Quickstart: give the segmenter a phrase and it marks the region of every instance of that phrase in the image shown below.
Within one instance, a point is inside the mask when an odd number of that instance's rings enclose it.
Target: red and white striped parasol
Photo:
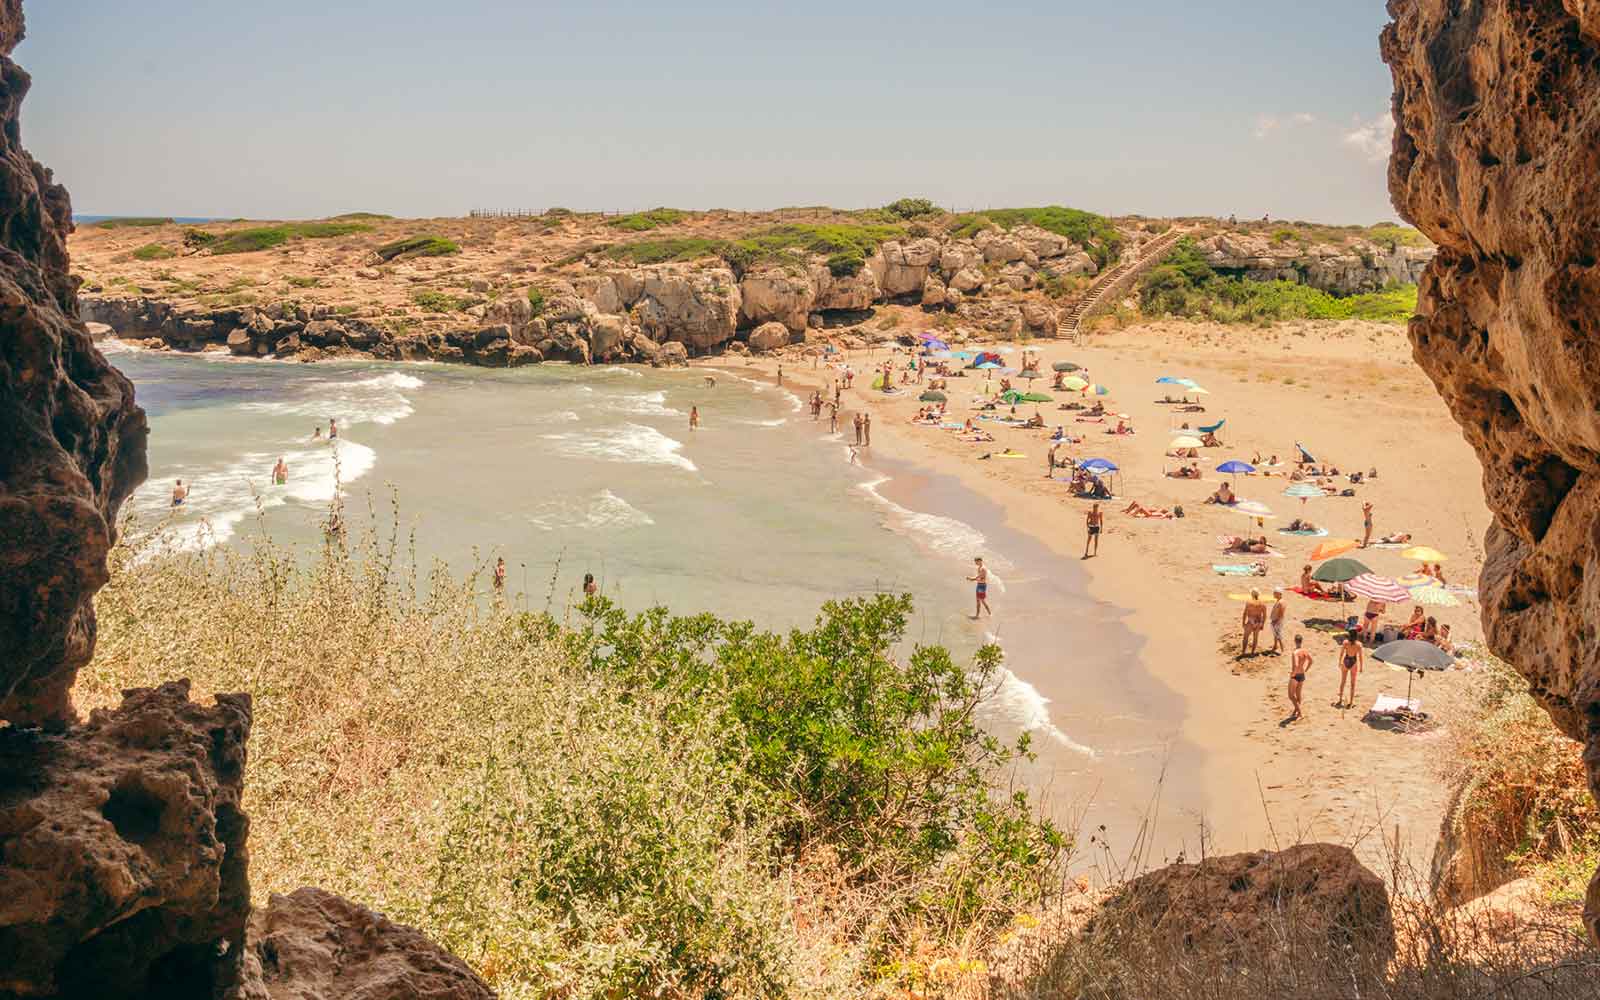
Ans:
[[[1353,578],[1343,585],[1351,592],[1361,596],[1391,604],[1408,602],[1412,599],[1411,593],[1394,579],[1371,573],[1364,573]]]

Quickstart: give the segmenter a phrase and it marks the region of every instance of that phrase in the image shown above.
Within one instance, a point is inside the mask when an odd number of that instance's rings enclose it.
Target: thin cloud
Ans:
[[[1308,112],[1300,111],[1284,117],[1267,114],[1261,114],[1257,116],[1253,132],[1255,139],[1264,140],[1280,129],[1288,129],[1311,124],[1316,120],[1314,115]]]
[[[1351,129],[1344,134],[1343,142],[1368,161],[1375,163],[1384,162],[1391,153],[1395,126],[1391,111],[1386,111],[1370,121],[1364,121],[1358,117]]]

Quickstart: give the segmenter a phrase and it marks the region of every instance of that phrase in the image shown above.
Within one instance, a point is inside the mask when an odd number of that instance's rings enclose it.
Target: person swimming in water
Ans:
[[[274,485],[282,485],[286,484],[288,472],[287,466],[284,458],[280,456],[272,471],[272,480]]]
[[[315,426],[310,440],[317,441],[322,439],[322,429],[320,425]]]
[[[181,505],[185,502],[190,491],[189,487],[185,486],[180,478],[178,479],[172,491],[171,500],[171,505],[175,507]]]
[[[329,426],[328,437],[330,441],[336,439],[338,436],[338,430],[335,419],[330,417]]]
[[[587,596],[593,596],[597,594],[599,589],[592,573],[586,573],[584,577],[583,586],[583,593]]]

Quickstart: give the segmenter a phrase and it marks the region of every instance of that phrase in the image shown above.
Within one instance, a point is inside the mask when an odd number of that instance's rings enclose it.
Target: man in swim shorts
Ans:
[[[288,472],[287,466],[284,458],[280,456],[272,471],[272,481],[274,485],[282,485],[286,484]]]
[[[975,574],[967,579],[975,583],[975,613],[972,619],[977,620],[983,611],[988,611],[992,618],[992,609],[988,606],[987,597],[988,573],[981,557],[975,557]]]
[[[1286,721],[1290,722],[1299,720],[1302,716],[1302,703],[1303,685],[1312,662],[1311,654],[1303,648],[1303,637],[1297,634],[1294,638],[1294,650],[1291,660],[1291,667],[1287,693],[1293,707],[1293,711]]]
[[[178,479],[173,489],[171,501],[172,506],[176,507],[184,503],[189,493],[189,488],[183,484],[181,479]]]
[[[1087,534],[1084,554],[1082,558],[1086,559],[1090,557],[1090,549],[1092,544],[1094,556],[1098,556],[1098,542],[1103,526],[1103,514],[1099,505],[1096,501],[1086,515],[1086,522]]]
[[[1252,590],[1243,611],[1241,621],[1243,632],[1240,656],[1259,653],[1259,638],[1267,616],[1267,607],[1261,602],[1258,590]]]

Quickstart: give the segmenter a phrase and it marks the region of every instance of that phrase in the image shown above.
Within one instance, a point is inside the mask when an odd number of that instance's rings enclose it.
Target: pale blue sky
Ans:
[[[310,217],[364,209],[403,215],[457,215],[474,206],[603,209],[876,205],[912,194],[958,208],[1059,203],[1110,213],[1230,214],[1366,223],[1393,217],[1385,185],[1390,79],[1376,52],[1383,0],[1317,4],[1245,0],[1209,5],[1186,0],[1056,0],[1052,3],[844,2],[515,3],[486,0],[356,2],[165,0],[29,0],[28,37],[15,56],[36,81],[23,113],[24,142],[69,186],[80,214]]]

